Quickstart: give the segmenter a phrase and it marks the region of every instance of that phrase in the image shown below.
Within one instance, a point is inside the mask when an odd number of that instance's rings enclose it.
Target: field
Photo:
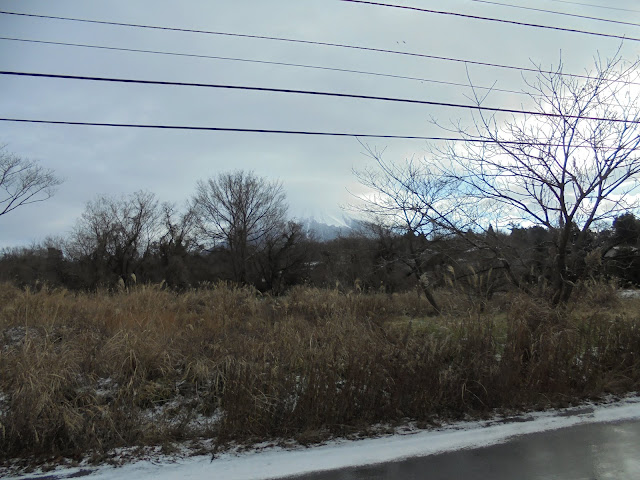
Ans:
[[[50,461],[108,461],[118,447],[159,446],[167,452],[186,444],[199,453],[265,441],[311,444],[336,436],[366,435],[413,420],[420,428],[448,420],[487,416],[498,410],[529,410],[568,405],[609,394],[622,394],[640,389],[640,298],[621,298],[612,285],[594,283],[580,287],[572,304],[555,310],[541,300],[518,292],[496,295],[486,304],[455,290],[435,292],[445,313],[436,317],[426,300],[415,291],[395,295],[297,287],[281,298],[262,295],[254,290],[222,284],[178,294],[158,286],[138,286],[122,292],[73,293],[62,289],[21,290],[7,284],[0,286],[0,464],[29,466]]]

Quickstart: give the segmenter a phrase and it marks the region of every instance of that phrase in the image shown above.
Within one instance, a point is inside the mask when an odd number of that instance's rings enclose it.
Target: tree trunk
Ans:
[[[566,278],[567,270],[567,250],[571,228],[571,222],[567,222],[562,229],[558,243],[558,251],[556,255],[553,276],[554,274],[554,293],[552,299],[552,304],[554,307],[567,302],[572,292],[572,286],[568,283]]]

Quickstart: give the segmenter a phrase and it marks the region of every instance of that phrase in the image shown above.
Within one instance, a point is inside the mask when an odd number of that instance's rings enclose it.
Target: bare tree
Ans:
[[[165,270],[165,279],[168,285],[183,288],[189,285],[189,276],[186,261],[189,254],[196,246],[196,218],[194,209],[188,205],[185,211],[179,212],[174,205],[164,202],[161,206],[161,215],[162,231],[155,245],[156,252]]]
[[[193,202],[198,219],[199,228],[209,247],[221,246],[228,250],[232,265],[234,280],[241,283],[247,283],[250,263],[258,252],[262,251],[267,244],[286,223],[287,204],[281,183],[268,181],[250,172],[236,171],[231,173],[224,173],[204,181],[199,180]]]
[[[62,180],[55,176],[52,170],[46,169],[34,161],[25,159],[13,154],[3,151],[7,147],[3,145],[0,149],[0,216],[10,212],[21,206],[43,201],[48,199],[55,193],[56,187],[61,184]]]
[[[385,227],[396,234],[406,237],[409,251],[407,255],[399,255],[398,260],[407,266],[414,275],[425,296],[437,312],[441,310],[433,294],[426,268],[430,257],[437,253],[433,249],[433,241],[447,236],[453,231],[462,231],[461,217],[455,213],[460,210],[457,193],[458,180],[442,174],[435,165],[430,165],[410,159],[401,164],[390,163],[384,160],[382,152],[363,144],[368,156],[375,160],[376,167],[354,172],[360,183],[371,191],[370,195],[364,198],[365,202],[354,207],[367,215],[374,223]]]
[[[300,273],[304,271],[306,263],[309,257],[308,247],[308,237],[301,223],[289,221],[282,224],[267,237],[263,247],[257,259],[257,265],[261,278],[261,287],[276,294],[282,293],[286,285],[299,280]]]
[[[638,178],[640,171],[640,114],[638,110],[640,70],[640,61],[629,64],[616,57],[606,61],[596,59],[594,71],[578,76],[564,76],[562,63],[553,73],[540,69],[534,81],[528,82],[530,98],[534,106],[528,114],[503,120],[479,110],[470,129],[456,122],[449,128],[466,141],[449,143],[445,148],[433,148],[430,156],[420,161],[410,160],[401,165],[385,162],[380,152],[367,149],[368,154],[376,160],[376,169],[359,173],[359,180],[374,191],[364,210],[385,220],[392,226],[426,237],[452,233],[468,242],[476,249],[491,252],[495,261],[514,284],[523,285],[512,271],[510,261],[517,256],[488,226],[492,223],[540,226],[553,234],[549,252],[553,303],[558,304],[568,301],[575,285],[589,272],[584,257],[597,253],[590,243],[591,229],[637,206]],[[413,258],[414,269],[418,269],[425,252]],[[477,106],[482,106],[486,98],[475,95]],[[481,231],[486,232],[482,237],[472,234]]]
[[[497,214],[494,203],[485,201],[479,202],[464,194],[462,181],[448,172],[437,162],[412,158],[398,163],[389,162],[383,158],[383,152],[363,145],[368,156],[376,161],[375,167],[355,172],[358,181],[370,191],[355,208],[369,217],[373,231],[382,236],[391,234],[400,237],[402,241],[396,243],[393,260],[402,264],[414,275],[424,295],[439,314],[440,308],[433,294],[433,281],[444,277],[443,266],[448,267],[446,275],[451,281],[464,280],[468,283],[471,277],[482,281],[482,297],[490,296],[498,283],[494,280],[488,285],[490,274],[499,269],[504,271],[511,282],[518,283],[513,276],[509,262],[498,247],[499,239],[496,235],[477,235],[492,232],[491,219]],[[478,288],[469,288],[468,294],[473,295],[479,294]],[[472,253],[472,262],[466,253]]]
[[[504,207],[504,213],[510,221],[542,226],[555,233],[551,255],[553,259],[553,304],[566,303],[576,284],[585,274],[584,259],[589,249],[587,240],[591,228],[635,207],[640,169],[640,114],[638,110],[640,70],[640,62],[626,63],[617,56],[611,60],[596,59],[594,69],[579,77],[564,75],[562,62],[552,73],[540,69],[534,81],[528,82],[530,99],[534,106],[533,113],[500,121],[493,115],[475,114],[473,128],[466,129],[455,125],[454,130],[467,139],[461,144],[451,144],[440,150],[436,161],[451,165],[449,172],[461,180],[465,194],[479,200],[489,199]],[[485,98],[475,96],[476,103],[481,106]]]
[[[82,215],[75,227],[67,246],[67,251],[72,258],[89,263],[94,272],[93,284],[110,283],[119,277],[127,281],[135,271],[141,259],[148,254],[151,246],[158,236],[159,224],[158,201],[153,193],[139,191],[125,197],[117,198],[106,196],[99,196],[95,200],[88,202]]]
[[[162,257],[169,257],[175,255],[184,255],[195,246],[196,215],[194,209],[189,205],[184,212],[177,211],[175,205],[165,202],[160,206],[162,220],[163,232],[158,240],[158,245],[162,253]]]

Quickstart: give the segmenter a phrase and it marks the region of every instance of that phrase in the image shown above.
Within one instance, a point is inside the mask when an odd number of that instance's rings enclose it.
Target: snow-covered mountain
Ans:
[[[305,228],[308,233],[312,234],[314,238],[320,241],[327,241],[332,240],[341,236],[347,236],[360,226],[360,222],[356,219],[343,213],[337,214],[330,214],[326,212],[305,212],[305,214],[297,219]]]

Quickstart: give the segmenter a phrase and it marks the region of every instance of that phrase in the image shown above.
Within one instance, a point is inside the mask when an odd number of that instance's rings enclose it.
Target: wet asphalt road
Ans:
[[[605,479],[628,480],[640,480],[640,421],[624,421],[612,423],[581,425],[553,431],[533,434],[514,438],[506,443],[475,449],[457,451],[385,464],[314,473],[288,478],[287,480],[440,480],[448,479],[489,480],[601,480]]]

